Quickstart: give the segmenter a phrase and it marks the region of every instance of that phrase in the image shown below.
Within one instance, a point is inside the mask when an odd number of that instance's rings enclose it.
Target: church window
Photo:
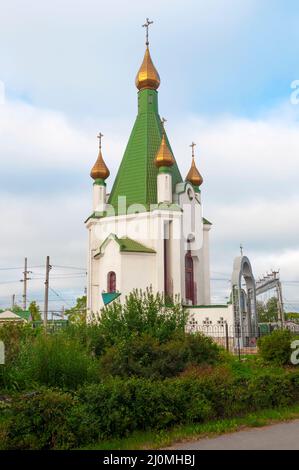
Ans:
[[[109,293],[116,292],[116,273],[112,271],[108,273],[107,278],[107,292]]]
[[[194,305],[195,299],[194,278],[194,274],[193,261],[191,253],[191,251],[188,251],[185,257],[185,296],[187,301],[191,301],[192,305]]]

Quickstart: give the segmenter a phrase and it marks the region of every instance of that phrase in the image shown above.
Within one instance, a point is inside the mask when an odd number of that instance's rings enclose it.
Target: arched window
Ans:
[[[116,273],[112,271],[108,273],[107,278],[107,292],[109,293],[116,292]]]
[[[186,300],[187,300],[191,301],[194,306],[195,297],[194,294],[194,276],[193,261],[192,256],[190,251],[188,251],[185,257],[185,294]]]

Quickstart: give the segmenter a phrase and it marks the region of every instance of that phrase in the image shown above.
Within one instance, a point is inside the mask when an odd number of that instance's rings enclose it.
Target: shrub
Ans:
[[[126,436],[136,430],[165,429],[173,425],[202,422],[214,418],[229,418],[262,409],[289,405],[299,400],[299,372],[279,373],[263,371],[249,378],[235,377],[226,365],[212,369],[206,368],[194,368],[182,377],[160,380],[153,380],[133,377],[129,379],[111,378],[96,384],[87,384],[79,388],[73,395],[56,390],[41,389],[36,393],[14,397],[10,405],[2,411],[0,422],[1,449],[68,449],[92,443],[104,439]]]
[[[265,362],[272,363],[278,366],[285,365],[290,362],[291,350],[290,346],[292,338],[291,332],[288,330],[283,330],[274,330],[270,335],[259,338],[258,343],[259,353],[261,357]]]
[[[106,342],[102,332],[98,324],[77,324],[69,323],[67,327],[63,331],[64,336],[80,344],[84,350],[85,350],[90,354],[95,357],[100,356],[103,352],[106,346]]]
[[[88,439],[87,428],[83,434],[83,427],[77,428],[78,421],[75,413],[77,400],[69,394],[56,390],[40,389],[40,391],[14,398],[11,409],[7,414],[7,418],[2,427],[2,432],[4,443],[2,440],[2,448],[9,449],[67,449],[84,442]],[[80,418],[80,422],[84,421],[81,409]]]
[[[133,335],[147,334],[161,342],[171,339],[175,334],[184,332],[187,319],[187,314],[184,310],[179,302],[169,307],[165,307],[163,296],[159,294],[154,294],[151,289],[147,289],[146,292],[135,290],[126,297],[125,303],[114,302],[106,307],[103,311],[98,324],[107,345],[111,346],[119,342],[127,340]]]
[[[28,344],[29,345],[34,338],[40,333],[40,330],[34,330],[29,324],[19,323],[5,323],[0,326],[0,340],[4,341],[5,347],[5,360],[6,364],[11,364],[18,356],[23,345]]]
[[[100,360],[102,371],[105,375],[109,374],[115,376],[127,377],[134,375],[140,377],[145,377],[154,379],[161,378],[172,377],[183,371],[189,364],[214,364],[221,361],[221,349],[211,339],[200,334],[181,334],[160,345],[159,341],[148,334],[143,334],[139,336],[132,336],[128,339],[124,340],[109,348]]]
[[[88,380],[96,376],[96,364],[92,357],[87,353],[79,343],[65,336],[63,332],[59,332],[51,335],[41,335],[37,337],[30,348],[25,347],[16,362],[15,366],[11,368],[10,375],[10,382],[15,381],[19,388],[24,389],[32,387],[36,384],[54,387],[59,387],[67,389],[74,389]]]

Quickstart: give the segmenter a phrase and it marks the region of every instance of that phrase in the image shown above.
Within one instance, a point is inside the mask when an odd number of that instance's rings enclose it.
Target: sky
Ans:
[[[204,178],[202,193],[204,214],[213,224],[211,232],[211,259],[212,301],[219,303],[227,300],[234,257],[239,255],[241,242],[258,278],[273,269],[280,269],[286,310],[299,309],[299,92],[299,6],[298,2],[291,0],[183,0],[153,0],[148,4],[135,1],[70,0],[34,1],[11,0],[2,3],[0,22],[0,207],[1,211],[0,252],[0,308],[10,305],[12,293],[20,303],[22,294],[22,267],[26,255],[31,272],[28,287],[29,300],[43,301],[45,258],[50,254],[52,267],[51,276],[50,309],[72,306],[75,298],[84,293],[87,246],[87,234],[83,223],[92,210],[92,181],[88,175],[97,155],[97,132],[103,132],[103,155],[112,175],[107,182],[110,189],[133,125],[137,110],[137,91],[133,83],[144,54],[144,30],[141,26],[147,17],[155,21],[150,31],[151,55],[160,75],[159,102],[160,114],[167,118],[167,133],[181,171],[185,176],[190,165],[190,142],[195,141],[198,166]]]

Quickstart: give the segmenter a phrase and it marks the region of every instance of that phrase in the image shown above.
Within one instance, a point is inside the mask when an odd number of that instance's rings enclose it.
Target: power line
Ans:
[[[24,268],[23,266],[19,267],[3,267],[5,268],[0,267],[0,271],[13,270],[20,270]],[[29,268],[31,269],[36,268],[40,268],[44,266],[40,265],[38,266],[33,266]]]
[[[61,299],[61,301],[65,302],[70,308],[72,306],[69,304],[68,303],[66,300],[61,297],[61,295],[52,288],[49,289],[57,296],[57,297]]]
[[[54,265],[53,266],[53,267],[60,268],[70,269],[77,270],[86,271],[86,268],[75,267],[71,266],[70,266]]]

